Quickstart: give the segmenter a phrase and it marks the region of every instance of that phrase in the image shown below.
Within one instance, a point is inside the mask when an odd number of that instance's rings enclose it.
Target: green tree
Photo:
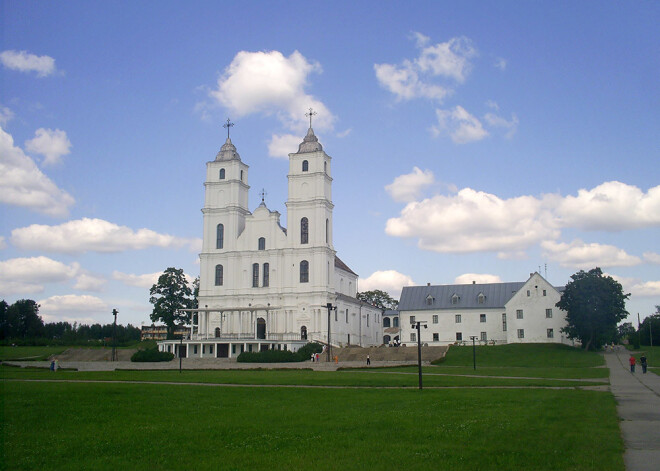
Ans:
[[[639,327],[639,340],[642,345],[651,345],[656,346],[660,345],[660,305],[656,305],[656,312],[646,317]]]
[[[44,324],[42,319],[38,314],[40,306],[33,300],[27,299],[22,299],[9,306],[3,300],[0,309],[2,316],[0,323],[2,326],[2,334],[3,338],[32,338],[43,337],[45,334]]]
[[[156,284],[154,284],[150,290],[150,297],[149,301],[155,306],[149,318],[154,322],[159,321],[164,323],[167,327],[168,335],[168,339],[172,339],[175,325],[186,323],[189,319],[189,313],[185,312],[180,312],[180,309],[190,309],[193,305],[192,290],[188,282],[185,277],[183,270],[169,267],[160,276]]]
[[[556,306],[567,313],[566,317],[567,325],[561,329],[570,339],[579,339],[584,350],[597,349],[614,340],[617,334],[617,324],[629,314],[625,308],[625,302],[631,294],[624,294],[620,283],[609,276],[604,276],[601,269],[597,267],[586,272],[582,270],[571,276],[572,281],[567,284]]]
[[[397,309],[398,305],[398,301],[392,298],[388,293],[381,290],[372,290],[359,293],[355,296],[360,300],[368,303],[376,307],[383,309]]]

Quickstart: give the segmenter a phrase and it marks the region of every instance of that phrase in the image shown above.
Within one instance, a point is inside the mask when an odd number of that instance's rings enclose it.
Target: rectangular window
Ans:
[[[346,309],[345,314],[345,322],[348,323],[349,321],[349,311],[350,310]]]
[[[367,314],[366,323],[367,327],[369,327],[370,318],[370,314]]]
[[[334,312],[334,319],[336,323],[338,320],[338,309],[335,309]]]
[[[542,294],[543,292],[543,296],[546,296],[547,294],[546,290],[543,290]]]
[[[433,324],[438,324],[438,315],[433,315],[432,320]]]
[[[198,347],[196,344],[193,348],[194,352],[194,354],[197,354],[198,352]]]
[[[550,308],[548,309],[546,309],[546,318],[551,318],[553,317],[552,313],[552,309]]]
[[[411,324],[415,324],[416,323],[415,316],[410,316],[410,322]]]
[[[517,319],[523,319],[523,310],[516,310],[516,315]]]
[[[517,331],[517,335],[519,339],[523,339],[524,337],[524,329],[518,329]]]
[[[486,314],[480,314],[480,322],[482,323],[486,323]]]
[[[236,352],[236,344],[232,344],[232,354],[235,354]]]
[[[455,323],[461,323],[462,319],[460,314],[456,314],[458,315],[455,315]]]
[[[480,335],[480,340],[483,341],[487,341],[487,332],[481,332]]]
[[[213,354],[213,345],[210,345],[209,348],[209,353],[212,354]]]
[[[264,287],[268,287],[269,285],[269,263],[264,263],[263,266],[263,273],[262,278],[263,276],[263,281],[262,286]]]
[[[417,340],[416,333],[410,333],[410,341],[412,342],[416,342]]]
[[[507,322],[506,313],[502,313],[502,329],[505,333],[507,330]]]
[[[554,331],[551,327],[550,329],[547,329],[547,338],[554,338]]]
[[[437,333],[433,333],[433,341],[439,341],[439,334]]]
[[[461,341],[463,340],[462,336],[462,332],[457,332],[456,335],[456,341]]]
[[[255,263],[254,265],[253,263],[253,274],[252,287],[258,287],[259,285],[259,264]]]
[[[527,290],[527,297],[530,297],[530,290]]]

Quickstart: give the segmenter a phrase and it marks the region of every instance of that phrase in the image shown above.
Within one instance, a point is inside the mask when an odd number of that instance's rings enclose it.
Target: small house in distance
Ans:
[[[555,306],[560,299],[562,287],[554,287],[535,271],[525,282],[495,283],[415,286],[403,288],[399,305],[401,332],[401,343],[417,342],[417,331],[414,325],[419,320],[427,326],[420,329],[421,343],[431,345],[445,345],[470,342],[473,335],[480,344],[531,343],[560,343],[573,345],[573,341],[565,337],[561,330],[566,324],[566,313]]]

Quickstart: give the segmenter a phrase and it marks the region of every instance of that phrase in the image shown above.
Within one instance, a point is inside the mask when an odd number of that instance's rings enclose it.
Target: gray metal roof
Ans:
[[[399,311],[410,310],[466,309],[482,309],[503,308],[513,295],[524,286],[526,282],[509,282],[507,283],[470,284],[422,286],[403,287],[398,308]],[[452,304],[452,298],[455,294],[459,297],[457,303]],[[479,303],[479,294],[483,294],[485,298],[482,304]],[[427,300],[428,296],[432,297],[432,302],[428,305]]]

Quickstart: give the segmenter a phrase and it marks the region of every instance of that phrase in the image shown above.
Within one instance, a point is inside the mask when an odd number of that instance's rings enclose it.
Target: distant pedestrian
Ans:
[[[52,360],[50,365],[50,369],[51,371],[55,371],[55,362],[56,361]]]
[[[368,366],[369,366],[371,362],[370,361],[370,357],[368,354],[367,357],[366,362]]]
[[[319,353],[316,353],[315,358],[316,356],[316,362],[319,362]]]
[[[54,361],[54,369],[56,372],[59,368],[59,363],[57,357]]]
[[[629,359],[630,369],[631,373],[634,373],[635,371],[636,358],[631,354]]]
[[[647,359],[645,355],[646,354],[642,354],[640,358],[640,363],[642,367],[643,374],[646,374],[647,370]]]
[[[315,360],[315,355],[313,352],[311,355],[311,361],[314,362]]]

